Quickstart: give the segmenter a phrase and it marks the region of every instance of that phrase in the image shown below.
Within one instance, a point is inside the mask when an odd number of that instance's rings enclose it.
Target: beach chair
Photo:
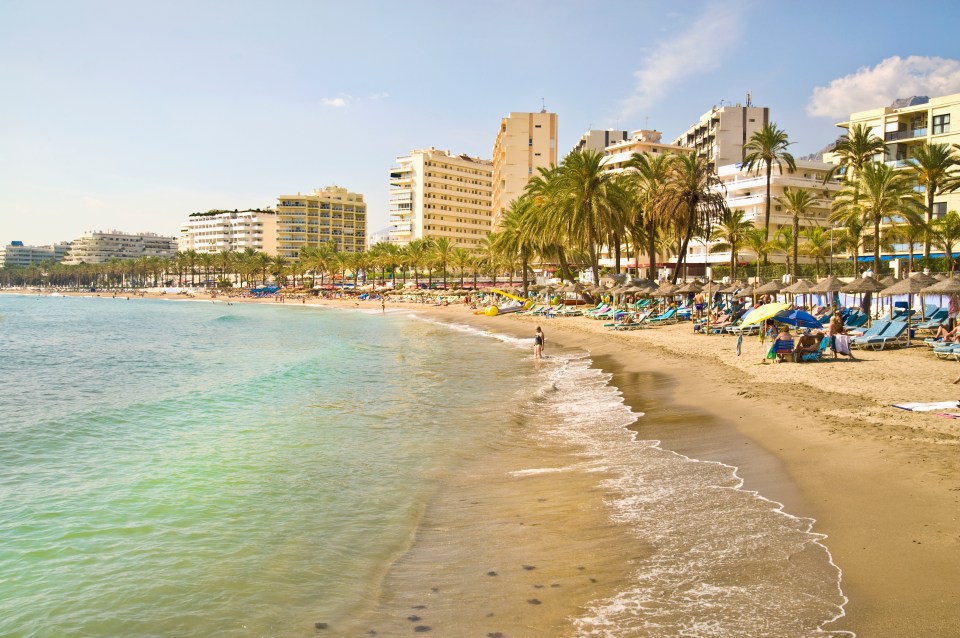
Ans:
[[[871,326],[860,335],[850,337],[850,348],[863,347],[863,344],[867,343],[872,339],[881,337],[893,322],[889,320],[875,320]]]
[[[960,358],[960,344],[956,343],[947,343],[942,345],[936,346],[933,350],[934,355],[939,359],[944,360],[944,359],[957,360]]]
[[[917,324],[914,329],[918,331],[925,330],[936,331],[938,328],[946,323],[948,319],[948,309],[943,308],[939,308],[930,314],[927,320]]]
[[[882,350],[887,347],[894,347],[906,344],[908,325],[908,321],[891,321],[887,327],[879,335],[859,340],[858,345],[861,349],[868,348],[875,350]]]
[[[850,331],[864,326],[869,321],[869,315],[857,309],[851,312],[844,320],[844,326],[846,330]]]
[[[821,360],[830,340],[827,336],[822,336],[819,346],[817,351],[803,354],[801,356],[801,362],[813,361],[817,361]]]
[[[794,342],[792,338],[788,339],[781,339],[777,338],[771,345],[766,357],[768,359],[775,359],[779,362],[787,360],[792,360],[794,346]],[[779,357],[785,357],[782,359]]]
[[[670,323],[676,323],[677,321],[676,315],[677,309],[675,308],[671,308],[660,315],[648,318],[646,323],[651,324],[662,325]]]

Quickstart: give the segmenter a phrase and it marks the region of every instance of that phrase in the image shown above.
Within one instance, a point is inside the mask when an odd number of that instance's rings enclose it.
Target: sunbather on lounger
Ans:
[[[958,327],[952,330],[948,330],[944,325],[939,326],[934,338],[938,340],[942,340],[944,343],[949,342],[956,343],[960,342],[960,324],[958,324]]]
[[[804,354],[812,353],[819,350],[819,346],[822,336],[819,330],[812,333],[808,330],[804,330],[800,337],[796,341],[793,354],[795,362],[801,362]]]

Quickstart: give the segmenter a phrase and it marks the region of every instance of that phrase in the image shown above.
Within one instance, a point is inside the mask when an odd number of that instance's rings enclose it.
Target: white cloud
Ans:
[[[933,97],[960,92],[960,60],[935,57],[911,56],[904,58],[894,56],[884,60],[872,68],[864,67],[849,75],[833,80],[825,87],[815,87],[806,107],[807,114],[813,116],[845,118],[858,111],[887,106],[896,99],[920,95]]]
[[[347,100],[341,96],[336,98],[322,98],[321,101],[324,105],[333,107],[338,108],[342,108],[347,106]]]
[[[389,97],[389,93],[385,92],[379,92],[381,93],[376,93],[369,96],[369,101],[378,101]]]
[[[644,59],[640,68],[633,73],[637,83],[633,94],[622,102],[621,117],[626,118],[635,115],[664,97],[670,89],[688,77],[704,73],[719,67],[725,51],[737,42],[740,34],[739,11],[732,5],[721,6],[717,4],[708,6],[707,12],[676,38],[660,42],[654,51]]]
[[[101,209],[103,206],[103,202],[95,197],[89,196],[83,196],[82,199],[84,206],[88,209],[96,210],[97,209]]]

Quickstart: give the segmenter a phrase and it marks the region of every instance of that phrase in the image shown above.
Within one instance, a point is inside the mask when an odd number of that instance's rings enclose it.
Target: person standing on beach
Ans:
[[[542,352],[545,340],[544,335],[540,326],[537,326],[534,339],[534,356],[536,360],[542,358]]]

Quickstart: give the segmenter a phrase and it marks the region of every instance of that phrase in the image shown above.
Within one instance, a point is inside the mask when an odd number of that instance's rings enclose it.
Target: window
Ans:
[[[933,116],[933,128],[932,133],[937,134],[948,133],[950,130],[949,123],[950,125],[950,114],[945,114],[941,115]]]
[[[528,140],[528,146],[533,146],[533,139],[531,136]]]
[[[947,202],[935,202],[933,208],[933,219],[939,219],[944,217],[947,211]]]

